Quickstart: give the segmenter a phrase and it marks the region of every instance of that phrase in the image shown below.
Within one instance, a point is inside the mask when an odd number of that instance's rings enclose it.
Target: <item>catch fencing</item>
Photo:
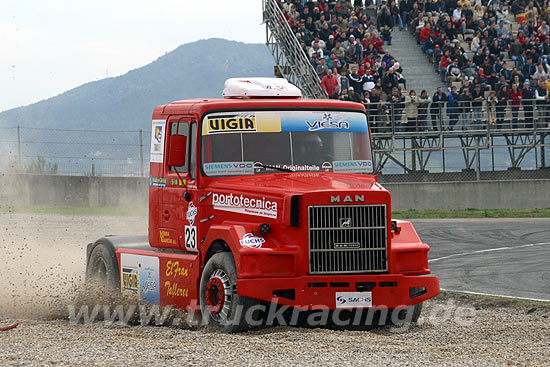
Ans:
[[[126,176],[147,177],[149,173],[150,131],[144,130],[90,130],[45,128],[26,126],[16,126],[12,127],[0,127],[0,172],[19,173],[96,176]]]

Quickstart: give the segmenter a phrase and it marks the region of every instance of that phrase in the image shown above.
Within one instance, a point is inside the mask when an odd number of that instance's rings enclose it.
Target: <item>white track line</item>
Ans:
[[[480,250],[469,252],[454,254],[450,255],[428,260],[428,262],[432,262],[461,256],[465,256],[491,252],[508,250],[512,250],[530,247],[550,245],[550,242],[546,242],[544,243],[540,243],[528,244],[517,246],[509,246],[497,248],[490,249]]]
[[[501,295],[485,293],[480,292],[464,291],[445,289],[441,288],[442,291],[446,291],[465,294],[476,295],[495,297],[513,299],[526,300],[531,301],[546,302],[550,302],[550,300],[546,299],[538,299],[534,298],[518,297],[505,295]]]

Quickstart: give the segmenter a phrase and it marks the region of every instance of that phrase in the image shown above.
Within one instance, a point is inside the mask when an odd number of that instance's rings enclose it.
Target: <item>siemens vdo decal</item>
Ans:
[[[360,112],[316,111],[257,111],[255,112],[217,113],[210,114],[205,117],[202,127],[202,134],[205,135],[223,133],[245,133],[268,132],[289,132],[293,131],[300,132],[350,132],[367,133],[368,129],[365,114]]]
[[[264,197],[260,198],[251,198],[243,195],[223,194],[214,193],[212,196],[212,204],[214,209],[231,212],[271,218],[277,219],[277,202],[268,200]]]

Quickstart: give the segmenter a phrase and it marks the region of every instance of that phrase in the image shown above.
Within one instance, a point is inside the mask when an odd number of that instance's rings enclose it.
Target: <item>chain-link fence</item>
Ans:
[[[0,172],[98,176],[136,176],[147,177],[149,171],[150,131],[142,130],[96,130],[54,129],[22,126],[0,127]]]
[[[517,115],[516,124],[510,105],[504,108],[502,120],[491,125],[490,115],[485,104],[482,108],[480,120],[476,121],[474,110],[466,111],[460,110],[456,124],[451,124],[451,111],[443,105],[432,111],[421,111],[415,119],[408,118],[404,108],[400,109],[390,104],[380,109],[367,106],[369,122],[373,132],[373,156],[375,169],[384,182],[487,180],[550,178],[550,129],[540,108],[534,102],[532,121],[528,111],[521,106]],[[24,126],[0,127],[0,172],[100,176],[136,176],[147,177],[149,172],[150,130],[97,130],[53,129]]]

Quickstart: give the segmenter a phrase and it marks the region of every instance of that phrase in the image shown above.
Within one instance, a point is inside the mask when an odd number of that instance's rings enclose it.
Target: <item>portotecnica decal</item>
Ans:
[[[333,161],[333,172],[344,173],[372,173],[373,169],[372,160],[348,160],[346,161]]]
[[[255,235],[251,233],[246,233],[240,241],[241,246],[253,248],[261,248],[263,243],[265,243],[265,239],[261,237],[255,236]]]
[[[121,291],[138,291],[140,298],[152,304],[160,304],[159,275],[159,260],[158,257],[121,253]]]
[[[206,121],[208,134],[243,132],[257,132],[257,127],[256,118],[254,112],[240,112],[238,113],[232,113],[214,114],[208,115]]]
[[[165,120],[153,120],[152,122],[151,145],[150,162],[157,163],[162,163],[164,155],[164,146],[165,124]]]
[[[194,202],[190,202],[188,206],[188,209],[186,214],[186,218],[191,226],[192,225],[193,225],[195,221],[195,217],[197,216],[197,207],[192,203]]]
[[[340,120],[336,121],[333,118],[332,113],[324,113],[322,119],[310,122],[309,120],[305,120],[308,127],[308,131],[331,130],[331,129],[342,130],[349,130],[350,126],[349,122]]]
[[[166,178],[160,177],[156,177],[150,176],[150,186],[153,187],[166,187]]]
[[[238,213],[271,218],[277,218],[277,202],[268,200],[264,197],[260,198],[251,198],[243,195],[223,194],[214,193],[212,196],[212,204],[214,209]]]

